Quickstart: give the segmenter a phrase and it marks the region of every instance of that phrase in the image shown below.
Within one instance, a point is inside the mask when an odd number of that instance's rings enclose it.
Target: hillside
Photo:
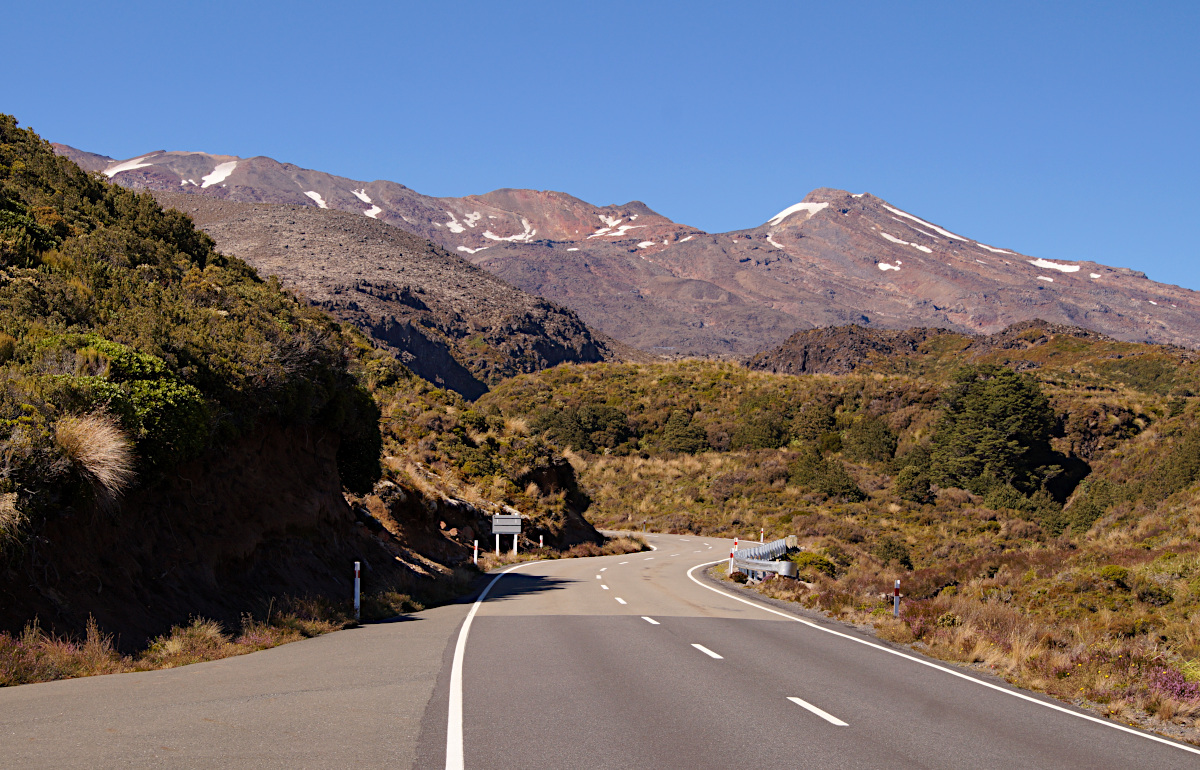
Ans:
[[[1194,351],[1124,342],[1074,328],[1028,322],[982,338],[929,329],[890,332],[852,327],[804,333],[800,370],[836,372],[793,375],[713,362],[570,366],[509,380],[476,404],[483,413],[524,422],[569,454],[597,525],[753,539],[796,535],[805,551],[796,556],[802,579],[766,581],[760,591],[873,627],[885,638],[992,673],[1083,707],[1196,742],[1195,718],[1200,715],[1200,526],[1195,515],[1200,502],[1200,361]],[[893,621],[887,592],[898,577],[905,597],[903,616]],[[768,356],[778,365],[796,359],[794,344]]]
[[[244,261],[224,253],[183,214],[84,172],[10,117],[0,115],[0,365],[6,385],[0,398],[0,684],[72,675],[73,666],[117,637],[121,649],[138,650],[160,634],[175,634],[171,645],[185,645],[189,620],[209,617],[230,629],[243,628],[243,649],[258,649],[266,623],[285,623],[284,636],[345,615],[355,560],[363,564],[368,615],[389,616],[428,598],[445,599],[468,581],[471,534],[483,531],[489,516],[511,502],[521,503],[529,519],[528,535],[561,549],[602,540],[580,513],[587,502],[554,492],[574,485],[574,471],[543,444],[506,433],[496,440],[488,478],[504,488],[486,499],[442,472],[431,444],[417,442],[466,406],[457,394],[431,386],[358,333],[260,276]],[[472,436],[460,430],[444,453],[452,457],[479,450]],[[91,646],[71,660],[71,644],[45,632],[84,637]],[[434,422],[400,419],[405,407]],[[196,659],[186,650],[165,663]]]
[[[992,334],[1013,323],[1038,319],[1090,328],[1120,340],[1200,347],[1200,303],[1197,292],[1151,281],[1134,269],[1029,256],[977,241],[916,216],[870,194],[821,188],[756,227],[715,235],[672,221],[638,202],[599,207],[560,192],[504,189],[460,198],[430,198],[394,182],[361,182],[270,160],[160,151],[121,162],[59,145],[59,151],[80,159],[124,186],[241,201],[262,201],[342,210],[395,225],[460,254],[521,289],[572,309],[589,325],[621,341],[655,353],[747,355],[775,345],[797,330],[854,323],[881,329],[947,328],[958,332]]]
[[[227,253],[245,260],[262,274],[278,276],[282,283],[341,320],[355,324],[377,344],[396,355],[419,376],[474,399],[505,377],[563,363],[619,360],[628,354],[623,346],[593,332],[570,311],[523,292],[424,239],[370,219],[340,211],[267,204],[249,204],[159,191],[155,195],[163,205],[183,211]]]

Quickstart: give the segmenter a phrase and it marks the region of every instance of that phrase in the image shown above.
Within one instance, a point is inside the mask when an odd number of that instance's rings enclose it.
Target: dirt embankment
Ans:
[[[52,519],[25,552],[15,556],[0,574],[0,629],[18,633],[35,616],[43,627],[59,633],[79,634],[92,614],[104,631],[118,634],[121,647],[130,649],[196,615],[236,625],[242,613],[265,614],[272,597],[314,595],[351,597],[354,560],[364,561],[364,590],[404,580],[407,570],[366,527],[359,525],[344,498],[336,466],[337,438],[316,429],[272,427],[194,462],[177,467],[164,481],[125,497],[115,509]]]

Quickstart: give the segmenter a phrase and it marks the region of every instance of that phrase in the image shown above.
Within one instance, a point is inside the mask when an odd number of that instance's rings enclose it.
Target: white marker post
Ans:
[[[760,543],[764,543],[766,541],[764,540],[765,534],[765,527],[760,527]]]
[[[544,537],[543,535],[539,535],[539,549],[544,547]]]
[[[519,535],[514,533],[513,537],[514,537],[512,554],[515,556],[518,552],[518,543]]]
[[[478,541],[479,540],[475,539],[473,549],[473,563],[477,566],[478,562],[478,558],[479,546]]]
[[[738,549],[738,541],[737,537],[735,537],[733,546],[731,550],[730,556],[730,560],[728,572],[731,577],[735,571],[735,564],[734,559],[735,553]]]
[[[495,550],[496,556],[500,556],[500,535],[497,533],[495,536],[496,540],[495,541],[496,545],[495,546]]]
[[[894,616],[898,618],[900,601],[900,579],[895,579],[894,596]]]
[[[360,562],[356,561],[354,564],[354,608],[356,620],[360,619]]]

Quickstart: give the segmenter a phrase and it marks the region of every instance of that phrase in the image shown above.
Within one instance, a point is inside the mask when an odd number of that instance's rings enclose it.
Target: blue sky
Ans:
[[[155,149],[199,150],[244,156],[261,155],[358,179],[391,179],[430,195],[466,195],[508,186],[562,190],[599,205],[640,199],[673,219],[714,232],[755,226],[819,186],[871,192],[927,220],[986,243],[1052,259],[1084,259],[1143,270],[1153,279],[1200,289],[1198,256],[1200,72],[1200,3],[985,3],[811,2],[672,3],[452,2],[429,3],[20,3],[5,9],[7,37],[0,107],[47,138],[123,159]]]

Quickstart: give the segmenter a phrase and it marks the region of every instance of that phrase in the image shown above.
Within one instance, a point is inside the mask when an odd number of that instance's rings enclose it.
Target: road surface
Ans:
[[[701,577],[704,564],[728,555],[729,540],[651,534],[652,553],[525,564],[493,580],[484,599],[417,613],[410,620],[346,631],[246,656],[173,670],[82,679],[0,690],[0,737],[7,766],[229,767],[610,768],[820,767],[825,768],[1200,768],[1200,751],[1087,716],[1051,701],[893,647],[837,622],[795,618],[717,590]]]

